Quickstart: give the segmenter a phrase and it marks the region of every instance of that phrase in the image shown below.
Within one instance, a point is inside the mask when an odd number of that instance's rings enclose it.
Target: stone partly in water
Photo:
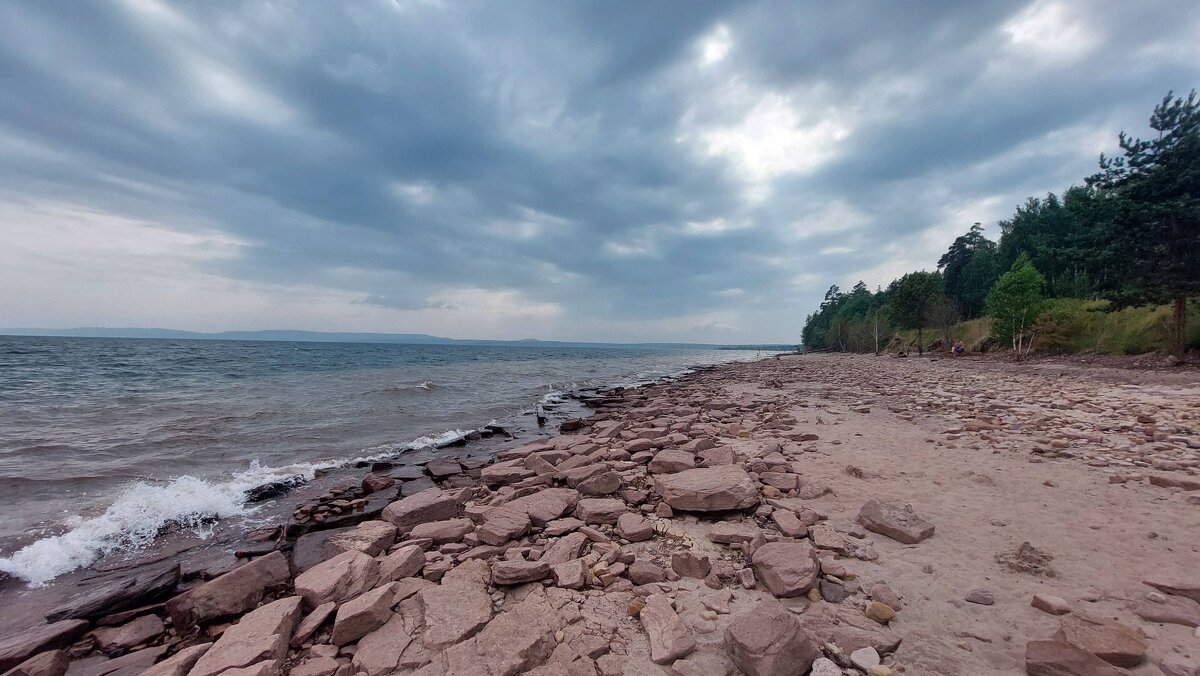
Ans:
[[[180,579],[181,571],[179,563],[174,563],[164,566],[154,566],[138,569],[133,572],[113,575],[93,584],[64,604],[56,608],[46,615],[47,621],[54,622],[69,619],[85,619],[94,620],[107,615],[147,605],[170,594]]]
[[[84,620],[66,620],[40,626],[0,639],[0,673],[11,669],[39,652],[69,646],[89,629],[89,623]]]

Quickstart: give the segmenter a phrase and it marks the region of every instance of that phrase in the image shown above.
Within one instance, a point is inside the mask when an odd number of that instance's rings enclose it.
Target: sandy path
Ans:
[[[897,660],[911,673],[941,673],[956,661],[964,674],[1022,674],[1025,641],[1047,638],[1057,629],[1058,619],[1029,606],[1035,592],[1061,596],[1078,609],[1115,619],[1140,629],[1152,639],[1148,661],[1134,673],[1157,674],[1163,658],[1200,667],[1200,636],[1185,626],[1142,622],[1126,608],[1131,601],[1143,599],[1151,589],[1140,582],[1148,576],[1200,579],[1200,505],[1181,491],[1132,481],[1110,485],[1108,475],[1142,469],[1089,466],[1096,458],[1123,455],[1104,444],[1124,445],[1126,437],[1113,429],[1140,427],[1134,411],[1148,409],[1179,443],[1150,443],[1151,451],[1193,466],[1169,474],[1193,475],[1200,452],[1186,444],[1199,440],[1200,380],[1195,373],[1171,375],[1057,365],[1022,366],[1005,363],[808,354],[738,369],[729,391],[770,396],[786,394],[802,431],[818,431],[820,441],[807,443],[804,478],[826,483],[834,493],[813,502],[838,530],[852,530],[858,508],[871,497],[911,504],[937,527],[936,536],[912,547],[871,534],[878,562],[852,562],[866,587],[885,581],[909,603],[891,625],[906,638]],[[1025,540],[1053,556],[1053,579],[1015,572],[995,561],[996,555],[1013,551]],[[1042,460],[1030,451],[1052,437],[1076,437],[1068,448],[1085,457]],[[983,411],[1005,412],[994,430],[956,432]],[[996,604],[984,607],[962,600],[968,591],[980,588],[994,592]],[[862,469],[865,479],[846,473],[848,464]],[[1087,435],[1107,437],[1100,445],[1086,440]],[[744,378],[769,384],[736,382]],[[1129,420],[1117,419],[1123,408]]]

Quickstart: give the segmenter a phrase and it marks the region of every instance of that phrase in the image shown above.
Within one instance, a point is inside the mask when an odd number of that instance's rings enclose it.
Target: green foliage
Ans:
[[[898,326],[917,330],[918,338],[917,344],[919,353],[924,351],[923,331],[933,323],[934,308],[941,297],[942,280],[940,273],[934,272],[919,271],[906,274],[889,285],[887,293],[892,306],[892,318]]]
[[[1033,265],[1027,255],[1021,254],[1006,273],[1002,275],[986,298],[986,307],[989,314],[994,319],[993,334],[1001,343],[1010,343],[1019,356],[1031,333],[1031,327],[1041,313],[1044,300],[1042,294],[1044,278]]]
[[[975,223],[967,233],[955,239],[947,252],[938,260],[938,267],[942,274],[945,294],[962,313],[969,317],[975,317],[982,313],[984,298],[998,275],[996,268],[997,244],[983,236],[983,228],[980,223]]]

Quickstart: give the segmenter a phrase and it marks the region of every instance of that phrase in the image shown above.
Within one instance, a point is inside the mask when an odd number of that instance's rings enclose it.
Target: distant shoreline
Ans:
[[[795,344],[725,344],[656,342],[636,343],[619,343],[526,339],[516,340],[460,339],[424,334],[401,334],[358,332],[329,332],[290,330],[203,332],[153,328],[144,329],[138,328],[79,327],[66,329],[30,328],[0,328],[0,336],[23,337],[89,338],[128,339],[290,342],[436,345],[498,346],[629,349],[704,349],[782,351],[796,350]]]

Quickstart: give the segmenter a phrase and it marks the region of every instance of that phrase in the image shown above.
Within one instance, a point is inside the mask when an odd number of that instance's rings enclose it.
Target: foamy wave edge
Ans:
[[[280,481],[311,481],[319,470],[393,458],[403,452],[451,442],[467,434],[462,430],[450,430],[437,435],[423,436],[403,444],[388,444],[372,450],[376,453],[348,460],[335,460],[295,464],[283,467],[263,467],[256,463],[224,480],[205,479],[184,475],[160,484],[137,481],[125,487],[102,514],[90,518],[72,517],[65,533],[40,539],[5,557],[0,557],[0,571],[21,579],[31,586],[42,586],[59,576],[90,564],[109,554],[135,551],[149,546],[167,525],[176,525],[203,537],[210,534],[213,521],[253,513],[256,507],[247,505],[247,490]]]

